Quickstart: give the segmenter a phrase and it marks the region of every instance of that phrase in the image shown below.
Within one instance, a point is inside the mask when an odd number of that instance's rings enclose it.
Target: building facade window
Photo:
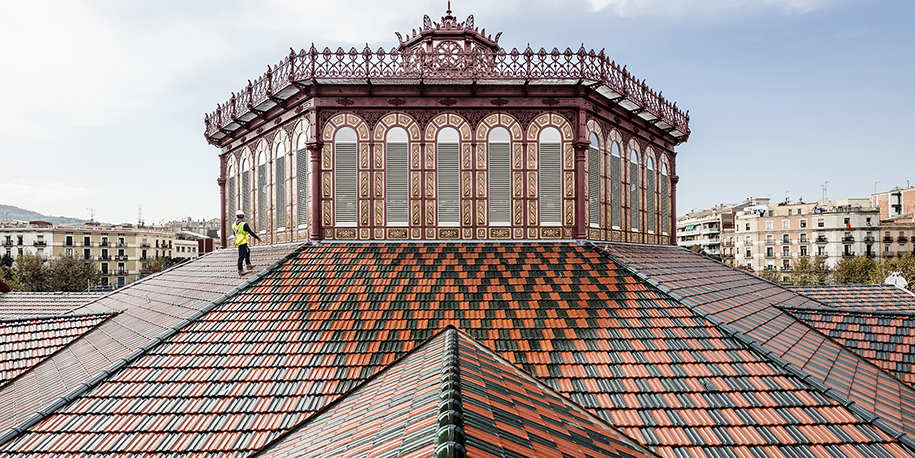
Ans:
[[[275,147],[274,168],[274,178],[275,200],[276,204],[275,211],[275,220],[276,230],[284,230],[286,226],[286,162],[287,144],[285,133]]]
[[[438,131],[436,139],[437,178],[438,200],[438,219],[440,226],[457,226],[460,222],[460,143],[458,131],[452,127],[444,127]]]
[[[257,154],[257,199],[255,212],[257,216],[257,227],[254,229],[259,232],[265,232],[267,229],[267,216],[269,184],[268,183],[268,154],[266,150],[266,143]]]
[[[808,255],[807,246],[800,246],[800,256],[806,256]]]
[[[590,142],[588,152],[588,195],[589,225],[592,227],[600,227],[601,218],[600,217],[600,184],[601,158],[599,138],[596,134],[592,133],[589,139]]]
[[[226,221],[232,221],[235,217],[237,201],[236,171],[234,163],[230,163],[227,168],[227,177],[226,184],[227,188],[226,192],[227,208],[227,214]],[[227,233],[230,228],[227,228]]]
[[[407,226],[409,219],[409,186],[408,181],[409,177],[408,138],[406,130],[400,127],[393,127],[386,132],[385,145],[385,171],[386,175],[385,190],[386,200],[385,204],[387,224],[394,226]]]
[[[668,234],[670,229],[670,188],[668,167],[666,162],[662,162],[661,169],[661,229],[663,234]]]
[[[803,219],[799,221],[799,227],[802,228],[802,229],[807,227],[807,220]]]
[[[309,205],[309,189],[308,184],[311,178],[310,156],[307,146],[307,142],[309,129],[306,123],[305,126],[297,136],[295,145],[296,163],[295,171],[296,175],[296,223],[299,228],[306,227],[307,225]]]
[[[539,151],[540,209],[540,225],[560,225],[562,221],[562,166],[561,135],[558,129],[550,126],[542,129],[539,135]]]
[[[646,221],[647,231],[651,233],[655,232],[655,225],[656,217],[655,213],[656,189],[655,163],[651,149],[648,149],[648,156],[645,162],[645,197]]]
[[[766,230],[771,230],[774,228],[773,221],[766,221],[765,224]]]
[[[637,150],[632,150],[629,156],[630,160],[629,168],[630,178],[630,229],[638,232],[640,224],[639,218],[640,206],[640,197],[639,193],[640,179],[640,166]]]
[[[242,210],[244,213],[246,218],[251,218],[252,214],[251,209],[251,171],[250,169],[252,165],[250,159],[246,156],[242,159],[241,174],[241,200]]]
[[[357,183],[357,138],[355,130],[350,127],[341,127],[334,135],[334,209],[335,223],[340,226],[355,226],[357,222],[357,198],[358,194]]]
[[[488,133],[488,160],[489,184],[488,203],[489,221],[491,225],[500,226],[510,225],[511,219],[511,148],[510,133],[504,127],[495,127]]]
[[[611,143],[610,153],[610,176],[611,188],[610,192],[611,198],[611,226],[614,228],[622,228],[622,189],[621,185],[622,163],[621,149],[620,144],[615,141]]]

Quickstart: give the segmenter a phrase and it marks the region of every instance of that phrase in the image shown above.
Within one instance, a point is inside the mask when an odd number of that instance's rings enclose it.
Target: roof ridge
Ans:
[[[808,311],[822,311],[842,313],[880,315],[906,317],[915,317],[915,310],[877,310],[864,308],[850,307],[839,307],[826,305],[820,306],[806,306],[801,305],[797,306],[775,306],[783,310],[790,309]]]
[[[448,337],[449,331],[454,331],[455,327],[449,324],[423,341],[410,350],[359,383],[352,388],[331,401],[310,415],[264,444],[250,456],[260,456],[269,449],[303,428],[319,417],[339,404],[411,356],[419,351],[444,334]],[[460,407],[460,398],[458,394],[457,403],[457,409],[452,409],[461,416],[459,421],[463,422]],[[452,348],[449,340],[445,348],[446,354]],[[445,383],[444,374],[447,367],[443,367],[443,386]],[[457,341],[452,342],[456,352]],[[459,381],[455,378],[454,383],[459,387]],[[438,448],[438,439],[436,439],[436,448]],[[456,421],[452,417],[452,425]],[[443,361],[448,361],[448,358],[443,358]]]
[[[19,425],[11,427],[0,435],[0,446],[4,445],[59,409],[67,405],[112,375],[117,373],[181,330],[241,291],[249,287],[256,281],[261,279],[311,245],[302,243],[301,246],[293,250],[269,266],[257,272],[251,277],[242,282],[228,292],[217,298],[188,318],[165,330],[164,332],[130,354],[116,361],[113,366],[101,371],[88,381],[80,384],[75,388],[62,396],[42,410],[34,414]],[[161,272],[160,274],[170,270],[171,268]]]
[[[753,351],[771,362],[808,385],[811,389],[815,390],[839,403],[866,423],[875,427],[897,440],[915,454],[915,441],[888,423],[878,414],[858,405],[855,401],[850,400],[833,388],[827,386],[819,381],[817,377],[807,373],[801,368],[762,346],[756,339],[743,333],[724,322],[713,314],[702,310],[697,306],[686,301],[684,296],[675,293],[655,280],[648,280],[648,276],[628,264],[623,262],[607,250],[589,242],[595,250],[615,263],[621,268],[629,272],[664,295],[686,306],[695,313],[703,317],[724,333],[747,346],[748,350]],[[829,340],[880,371],[886,375],[898,381],[896,377],[867,360],[843,345],[824,335]],[[795,318],[796,321],[821,334],[823,333],[801,320]],[[913,389],[900,381],[900,385]]]
[[[65,350],[115,316],[122,312],[113,312],[109,313],[105,313],[78,315],[59,315],[47,317],[29,318],[24,319],[21,321],[29,321],[37,319],[56,319],[78,317],[82,318],[88,317],[105,316],[99,322],[88,328],[77,337],[72,339],[56,350],[46,355],[28,368],[9,379],[0,383],[0,391],[29,373],[42,362]],[[0,436],[0,445],[6,441]],[[9,322],[2,322],[4,324]]]
[[[121,312],[94,312],[96,313],[73,314],[72,315],[66,314],[54,315],[32,316],[12,318],[0,318],[0,325],[10,324],[23,321],[48,320],[58,319],[79,318],[116,315]]]

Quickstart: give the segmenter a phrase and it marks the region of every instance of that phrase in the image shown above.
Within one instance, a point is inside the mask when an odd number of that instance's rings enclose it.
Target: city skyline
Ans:
[[[453,5],[456,16],[474,15],[493,32],[504,31],[504,47],[579,46],[606,48],[607,53],[691,112],[692,138],[678,149],[679,192],[677,214],[751,196],[817,200],[824,182],[829,181],[829,198],[868,197],[871,193],[905,185],[915,167],[915,155],[904,134],[912,122],[913,90],[904,81],[915,60],[906,58],[915,35],[904,24],[912,19],[915,6],[889,2],[791,0],[750,2],[638,2],[598,0],[578,3],[460,2]],[[394,46],[393,30],[408,31],[422,14],[443,10],[443,2],[417,2],[395,9],[361,2],[344,2],[344,8],[276,2],[255,6],[240,2],[169,7],[37,4],[4,6],[2,39],[22,45],[2,49],[4,59],[20,63],[0,77],[5,86],[20,88],[7,96],[16,109],[0,114],[0,160],[23,170],[0,179],[0,201],[39,212],[88,219],[86,208],[95,208],[96,219],[115,223],[136,221],[139,204],[147,221],[218,215],[218,151],[203,141],[203,114],[214,110],[213,100],[223,100],[238,84],[263,72],[263,62],[278,61],[289,47],[363,47],[368,37],[372,48]],[[44,17],[43,31],[30,27],[28,17]],[[357,27],[339,28],[331,25],[344,19]]]

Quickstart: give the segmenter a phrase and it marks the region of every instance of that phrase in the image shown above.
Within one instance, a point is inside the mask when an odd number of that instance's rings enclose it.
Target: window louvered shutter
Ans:
[[[561,143],[540,143],[540,200],[541,204],[540,215],[541,224],[559,225],[562,221],[562,174]]]
[[[250,171],[247,170],[242,173],[242,208],[246,218],[251,218],[250,195]]]
[[[630,176],[631,180],[630,187],[630,226],[632,230],[638,230],[639,226],[639,165],[636,163],[630,163]]]
[[[409,208],[408,195],[409,191],[408,178],[409,173],[408,154],[408,143],[388,142],[386,149],[386,167],[385,171],[386,183],[386,211],[388,224],[403,225],[407,224],[409,220]]]
[[[334,204],[336,224],[352,225],[357,223],[357,143],[335,143],[335,195]]]
[[[286,195],[285,184],[285,156],[281,156],[275,159],[276,167],[275,175],[276,209],[276,227],[286,227],[286,203],[285,199]]]
[[[489,221],[493,224],[509,224],[511,220],[511,174],[510,143],[489,143],[489,190],[488,194],[489,204]]]
[[[266,206],[267,194],[266,171],[266,165],[259,165],[257,171],[258,175],[257,178],[258,190],[257,213],[257,226],[256,231],[262,231],[266,229]]]
[[[227,193],[226,200],[227,198],[228,209],[227,220],[231,219],[235,217],[236,209],[236,200],[237,196],[236,191],[236,186],[235,182],[236,178],[233,176],[228,179],[227,188]]]
[[[309,152],[305,149],[297,151],[296,162],[297,186],[297,225],[301,227],[307,225],[308,205],[307,197],[308,185],[307,181],[309,164]]]
[[[646,180],[646,210],[647,214],[646,217],[647,227],[649,231],[655,231],[655,178],[656,176],[654,170],[646,170],[647,175]]]
[[[610,156],[611,166],[611,225],[615,227],[621,227],[621,210],[622,206],[621,191],[621,158],[616,156]]]
[[[443,225],[458,225],[460,221],[460,168],[459,147],[458,143],[437,143],[438,161],[438,201],[439,223]]]
[[[669,233],[670,229],[669,224],[670,206],[669,185],[668,176],[662,174],[661,181],[661,219],[662,217],[661,225],[663,233]]]
[[[600,153],[598,149],[591,147],[589,150],[589,221],[592,226],[600,226]]]

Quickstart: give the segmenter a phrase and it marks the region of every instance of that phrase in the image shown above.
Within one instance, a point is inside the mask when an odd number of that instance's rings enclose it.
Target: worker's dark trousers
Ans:
[[[247,244],[243,244],[238,246],[238,255],[237,266],[239,271],[243,269],[243,262],[249,266],[251,265],[250,256],[250,251]]]

